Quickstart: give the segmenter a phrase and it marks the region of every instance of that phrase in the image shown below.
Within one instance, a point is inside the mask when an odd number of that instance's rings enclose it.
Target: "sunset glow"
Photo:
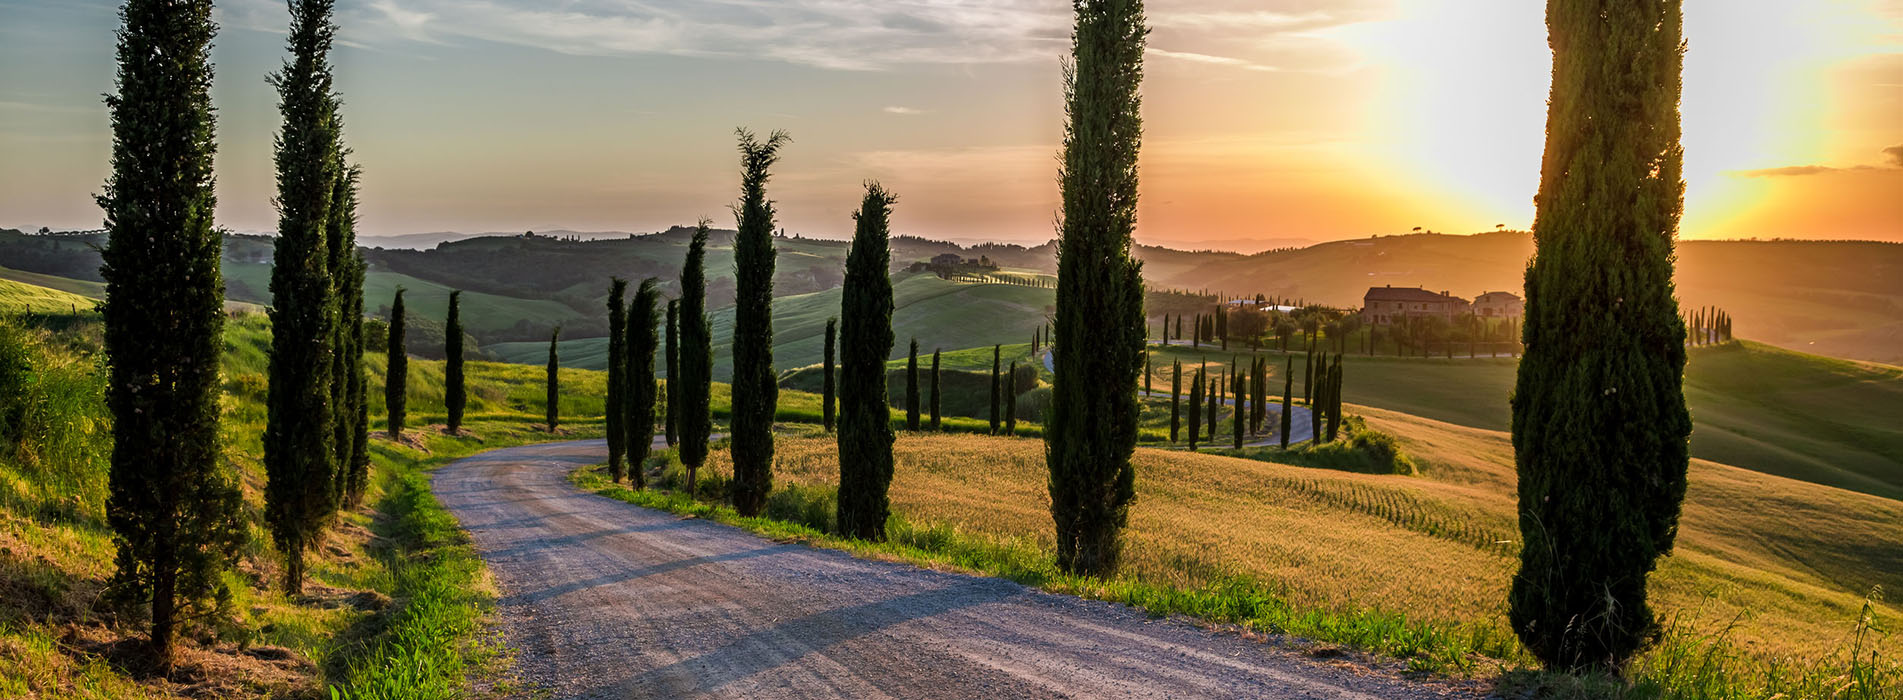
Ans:
[[[538,229],[647,231],[710,216],[722,221],[734,188],[729,130],[738,124],[793,132],[777,195],[789,230],[841,238],[862,179],[881,179],[902,197],[894,223],[902,232],[957,239],[1048,240],[1057,201],[1053,162],[1062,118],[1057,91],[1067,2],[1026,0],[900,5],[790,1],[748,16],[711,2],[606,3],[557,13],[519,1],[343,0],[339,85],[351,103],[351,135],[366,168],[364,226],[371,234]],[[1336,239],[1410,230],[1465,232],[1530,225],[1543,136],[1549,67],[1542,3],[1525,0],[1186,0],[1151,3],[1141,241],[1248,248],[1248,241]],[[1903,0],[1686,0],[1686,237],[1903,238],[1903,159],[1884,150],[1903,143]],[[92,200],[107,167],[101,94],[110,88],[111,1],[0,2],[0,226],[97,227]],[[218,53],[221,221],[239,231],[271,228],[269,140],[277,119],[262,76],[280,60],[282,4],[266,0],[222,3]],[[829,42],[784,26],[835,27]]]

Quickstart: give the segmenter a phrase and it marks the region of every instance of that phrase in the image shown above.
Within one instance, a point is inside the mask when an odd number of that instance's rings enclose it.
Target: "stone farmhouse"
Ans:
[[[1518,296],[1510,292],[1498,291],[1489,291],[1481,294],[1473,303],[1472,307],[1475,314],[1482,317],[1495,318],[1518,318],[1524,314],[1524,301]]]
[[[1370,288],[1365,295],[1361,314],[1365,323],[1372,325],[1390,325],[1400,318],[1410,316],[1438,316],[1449,319],[1468,313],[1472,305],[1466,300],[1444,292],[1436,293],[1417,287],[1401,287],[1383,286]]]

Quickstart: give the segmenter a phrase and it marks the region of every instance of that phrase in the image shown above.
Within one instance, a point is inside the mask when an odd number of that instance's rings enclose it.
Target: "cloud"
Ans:
[[[1862,165],[1843,167],[1816,165],[1791,166],[1733,172],[1737,176],[1752,178],[1777,177],[1796,177],[1818,175],[1903,169],[1903,144],[1882,149],[1882,153],[1886,162],[1884,166]]]
[[[925,110],[902,106],[885,106],[882,111],[890,114],[906,116],[914,116],[926,113]]]
[[[339,0],[340,43],[373,47],[396,42],[437,44],[498,43],[573,55],[612,56],[658,55],[772,61],[836,70],[881,71],[912,65],[962,65],[1054,61],[1068,49],[1072,20],[1069,4],[1047,0],[563,0]],[[1378,0],[1353,0],[1324,6],[1317,0],[1179,0],[1169,11],[1152,13],[1153,41],[1170,46],[1195,46],[1199,52],[1165,51],[1158,57],[1273,71],[1263,60],[1266,42],[1373,18]],[[282,0],[225,0],[218,9],[223,26],[283,34],[287,17]]]

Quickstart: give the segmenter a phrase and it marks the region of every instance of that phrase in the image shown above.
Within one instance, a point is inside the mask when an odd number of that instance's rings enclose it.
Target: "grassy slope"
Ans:
[[[1693,453],[1697,457],[1787,477],[1861,491],[1892,498],[1903,498],[1903,428],[1894,419],[1903,413],[1903,368],[1846,361],[1794,352],[1757,343],[1743,342],[1692,351],[1686,374],[1686,395],[1694,417]],[[1344,388],[1346,400],[1471,427],[1504,430],[1510,421],[1509,399],[1518,363],[1510,359],[1420,359],[1347,355]],[[1153,352],[1159,386],[1167,386],[1167,363],[1174,358],[1192,364],[1202,359],[1228,364],[1231,353],[1174,347]],[[1301,391],[1302,359],[1295,357],[1297,398]],[[1279,377],[1283,356],[1268,353]]]
[[[1505,640],[1504,595],[1516,565],[1510,445],[1503,435],[1370,408],[1366,413],[1374,427],[1397,434],[1427,467],[1421,477],[1352,474],[1216,456],[1149,449],[1138,450],[1138,500],[1132,510],[1124,579],[1171,588],[1200,589],[1247,576],[1297,608],[1397,612],[1415,621],[1451,625],[1497,642]],[[1733,639],[1763,654],[1816,657],[1842,646],[1871,585],[1903,586],[1903,503],[1770,476],[1698,460],[1694,468],[1679,551],[1663,564],[1653,600],[1663,615],[1691,618],[1706,632],[1737,619]],[[1006,549],[1030,550],[1046,560],[1052,546],[1041,441],[970,435],[946,436],[901,433],[892,498],[896,513],[912,528],[944,527]],[[828,438],[786,437],[778,447],[777,483],[822,488],[837,482],[837,451]],[[1895,621],[1903,607],[1880,606],[1882,617]],[[718,452],[711,463],[725,470],[726,453]]]
[[[68,314],[89,311],[95,306],[95,300],[78,294],[29,283],[0,278],[0,315],[27,313],[40,314]]]
[[[558,301],[525,299],[465,291],[462,296],[462,313],[465,326],[474,333],[506,329],[525,319],[559,322],[580,317],[575,311]],[[446,314],[449,293],[453,290],[447,286],[396,273],[372,270],[365,275],[365,311],[375,316],[381,308],[388,307],[398,286],[406,288],[405,301],[408,313],[440,321]],[[242,263],[226,261],[224,271],[233,299],[268,304],[270,265],[262,263]]]
[[[53,289],[95,299],[103,299],[105,287],[103,283],[11,269],[0,266],[0,279],[11,280],[31,285]]]
[[[1053,290],[1002,284],[959,284],[941,280],[931,274],[902,274],[895,276],[893,325],[896,338],[893,357],[904,358],[908,341],[916,336],[925,354],[935,347],[950,349],[998,343],[1027,343],[1035,329],[1043,323],[1053,298]],[[819,363],[822,358],[825,320],[838,314],[841,289],[835,288],[820,292],[776,298],[774,303],[775,365],[783,370]],[[594,369],[606,368],[606,338],[564,341],[561,352],[564,366]],[[731,372],[730,355],[721,351],[732,335],[732,308],[711,314],[716,352],[715,377],[724,378]],[[546,343],[522,342],[484,346],[507,361],[538,364],[546,361]]]
[[[214,647],[187,650],[185,664],[228,669],[210,674],[217,693],[238,697],[305,692],[316,674],[348,697],[455,697],[464,672],[491,652],[475,644],[478,618],[491,597],[466,540],[428,494],[422,470],[483,449],[550,439],[533,425],[542,417],[542,373],[539,368],[493,363],[470,363],[471,398],[465,435],[449,436],[423,426],[441,420],[441,363],[411,358],[411,430],[405,443],[391,442],[381,433],[381,355],[371,355],[374,482],[364,509],[344,514],[312,562],[310,601],[292,601],[268,588],[278,568],[265,531],[253,518],[241,566],[225,579],[235,593],[232,615],[225,623],[195,628],[215,639]],[[96,324],[61,335],[39,334],[43,386],[58,393],[40,398],[59,410],[42,446],[18,455],[0,451],[0,540],[12,555],[0,559],[0,695],[90,698],[170,697],[184,686],[159,682],[135,683],[98,652],[120,632],[102,625],[93,605],[112,568],[113,546],[103,511],[109,432],[99,397]],[[264,472],[259,459],[269,324],[256,314],[237,317],[226,325],[224,455],[245,486],[247,509],[255,516],[260,506]],[[600,434],[601,383],[599,373],[569,372],[564,380],[565,437]],[[233,644],[285,647],[291,652],[281,664],[248,661]],[[347,604],[358,591],[373,591],[395,602],[378,613]],[[234,680],[233,663],[248,677]]]

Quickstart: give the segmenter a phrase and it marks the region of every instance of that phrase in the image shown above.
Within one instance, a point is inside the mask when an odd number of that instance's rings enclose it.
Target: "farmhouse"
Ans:
[[[1416,287],[1402,287],[1383,286],[1370,288],[1364,297],[1362,313],[1364,321],[1372,325],[1387,325],[1404,316],[1438,316],[1451,319],[1455,315],[1466,313],[1471,306],[1465,299],[1449,295],[1445,292],[1437,293]]]
[[[1524,301],[1516,295],[1509,292],[1499,291],[1485,292],[1475,299],[1473,306],[1474,313],[1483,317],[1516,318],[1524,314]]]

